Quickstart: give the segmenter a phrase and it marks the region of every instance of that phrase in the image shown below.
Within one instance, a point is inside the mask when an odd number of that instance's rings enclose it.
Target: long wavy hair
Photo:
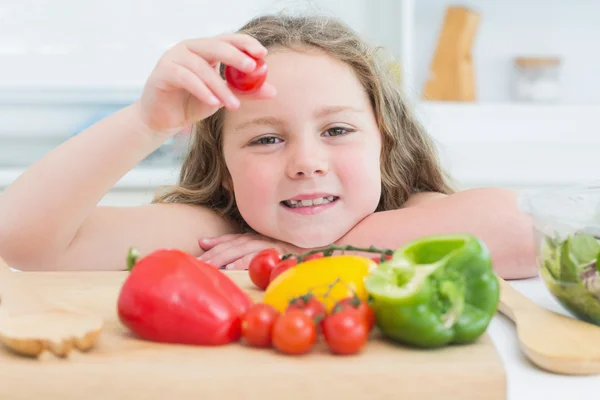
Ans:
[[[449,183],[449,179],[442,169],[432,140],[415,119],[403,98],[397,71],[389,57],[384,56],[380,48],[372,46],[363,40],[346,24],[335,18],[320,16],[289,16],[278,14],[258,17],[250,21],[238,31],[254,37],[268,49],[281,48],[301,50],[308,48],[318,49],[350,66],[368,94],[382,139],[381,162],[381,196],[376,211],[399,209],[411,194],[428,191],[448,194],[454,191]],[[205,206],[212,209],[224,217],[240,224],[245,231],[253,231],[245,222],[237,207],[231,178],[224,160],[222,144],[222,129],[226,110],[222,108],[216,113],[194,125],[189,149],[184,159],[178,183],[155,197],[154,202],[166,202],[185,203]]]

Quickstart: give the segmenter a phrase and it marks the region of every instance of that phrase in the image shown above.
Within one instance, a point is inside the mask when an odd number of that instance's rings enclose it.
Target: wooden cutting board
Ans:
[[[39,293],[103,315],[107,322],[95,349],[85,354],[75,352],[67,359],[60,359],[45,353],[39,360],[24,358],[11,353],[5,348],[0,349],[0,399],[129,399],[138,398],[146,400],[159,399],[331,399],[335,396],[345,399],[506,399],[506,378],[502,363],[489,337],[485,335],[475,344],[464,346],[453,346],[435,350],[416,350],[384,341],[375,333],[360,355],[342,357],[329,354],[322,342],[308,355],[293,357],[279,354],[272,350],[250,348],[238,343],[219,347],[184,346],[152,343],[136,339],[119,323],[116,313],[116,302],[120,288],[126,276],[126,272],[37,272],[23,274]],[[262,293],[254,288],[244,270],[228,274],[256,300],[260,300]]]

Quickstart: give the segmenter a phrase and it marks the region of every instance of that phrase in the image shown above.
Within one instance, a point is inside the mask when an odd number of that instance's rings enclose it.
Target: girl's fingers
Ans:
[[[206,61],[197,55],[189,51],[174,60],[175,63],[184,67],[194,72],[195,74],[204,84],[220,101],[223,105],[229,109],[236,109],[240,106],[240,101],[234,94],[223,79],[219,75]]]
[[[207,262],[216,265],[222,266],[233,262],[249,253],[254,246],[248,247],[248,243],[243,243],[232,246],[225,247],[225,244],[220,246],[224,246],[211,253],[207,255]]]
[[[225,41],[231,44],[237,48],[246,52],[252,56],[256,58],[262,58],[267,55],[267,50],[258,40],[251,36],[246,34],[226,34],[217,36],[218,39]]]
[[[178,65],[174,70],[174,77],[170,77],[178,86],[190,93],[200,101],[211,106],[220,106],[221,102],[202,80],[191,70],[184,66]]]
[[[225,269],[230,270],[247,270],[250,263],[252,259],[258,252],[254,253],[248,254],[247,255],[239,259],[232,263],[226,265]]]
[[[242,34],[232,34],[219,36],[215,38],[203,38],[183,41],[174,57],[174,62],[194,72],[204,84],[220,101],[227,109],[235,110],[241,105],[237,94],[233,91],[222,77],[219,70],[218,65],[223,64],[231,66],[243,72],[252,72],[256,67],[256,63],[252,57],[260,58],[266,56],[267,50],[258,40],[248,35]],[[258,92],[248,95],[254,98],[267,99],[273,98],[276,94],[276,90],[272,85],[265,83]]]
[[[228,251],[232,248],[240,247],[249,241],[254,240],[256,236],[252,235],[237,235],[237,237],[234,237],[226,241],[223,241],[215,245],[210,249],[203,254],[198,258],[204,261],[209,261],[212,263],[218,263],[222,262],[223,254]],[[223,263],[218,265],[224,265]]]
[[[187,49],[191,52],[198,55],[210,65],[214,65],[220,62],[224,64],[229,65],[243,72],[252,72],[256,67],[256,63],[253,58],[240,49],[228,42],[211,38],[206,39],[197,39],[184,42]]]
[[[204,250],[208,250],[217,245],[234,239],[237,237],[241,236],[241,234],[227,234],[219,236],[199,239],[198,242],[199,246]]]
[[[273,247],[262,241],[252,240],[245,243],[238,245],[230,247],[209,258],[208,262],[214,265],[220,266],[229,264],[234,262],[244,257],[249,254],[255,253],[269,247]]]

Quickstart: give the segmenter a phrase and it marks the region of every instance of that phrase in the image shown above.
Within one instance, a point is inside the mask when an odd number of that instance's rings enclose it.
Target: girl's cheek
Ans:
[[[271,165],[260,160],[254,160],[254,162],[249,162],[242,164],[240,171],[240,180],[239,184],[244,187],[260,196],[261,191],[274,186],[274,179],[273,175],[275,171],[275,166]]]
[[[342,169],[350,173],[357,173],[361,175],[374,170],[378,170],[380,166],[379,155],[369,151],[365,151],[357,148],[355,151],[344,152],[340,152],[335,156],[337,157],[336,164]]]
[[[381,181],[380,160],[378,154],[361,151],[356,151],[352,154],[348,154],[349,157],[340,157],[336,160],[337,168],[337,172],[344,185],[349,189],[371,191],[380,187]]]

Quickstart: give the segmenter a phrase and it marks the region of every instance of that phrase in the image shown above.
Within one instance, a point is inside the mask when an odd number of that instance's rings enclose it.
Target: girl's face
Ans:
[[[349,66],[319,51],[296,52],[289,50],[271,50],[266,60],[269,70],[267,80],[277,88],[277,96],[268,100],[259,100],[241,95],[241,107],[235,111],[228,111],[224,121],[223,146],[225,161],[231,175],[237,205],[242,216],[249,225],[260,234],[306,248],[325,246],[337,240],[377,208],[381,192],[380,158],[381,138],[368,97],[361,84]]]

